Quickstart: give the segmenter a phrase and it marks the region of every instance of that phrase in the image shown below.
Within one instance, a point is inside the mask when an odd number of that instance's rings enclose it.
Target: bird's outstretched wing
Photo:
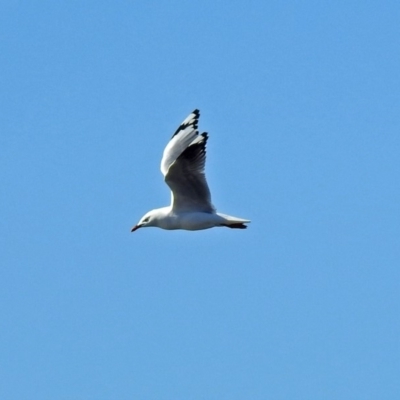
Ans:
[[[172,207],[174,211],[181,212],[191,212],[195,211],[212,213],[216,211],[211,202],[211,194],[205,178],[206,145],[208,137],[207,133],[199,134],[197,129],[200,112],[196,109],[186,118],[178,128],[167,145],[164,151],[161,163],[161,170],[172,193]]]

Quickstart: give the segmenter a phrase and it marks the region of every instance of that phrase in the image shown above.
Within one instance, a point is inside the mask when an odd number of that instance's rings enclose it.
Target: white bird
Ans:
[[[180,125],[165,148],[161,163],[161,171],[164,175],[165,181],[171,190],[171,206],[160,208],[147,212],[131,230],[131,233],[142,227],[157,227],[169,230],[179,229],[190,230],[199,230],[222,226],[240,229],[245,229],[250,221],[216,212],[216,208],[212,205],[210,191],[205,176],[206,145],[208,137],[208,133],[199,134],[197,129],[200,112],[196,108]]]

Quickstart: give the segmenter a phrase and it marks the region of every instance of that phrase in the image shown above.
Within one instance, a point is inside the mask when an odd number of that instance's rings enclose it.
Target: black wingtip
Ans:
[[[206,147],[208,136],[209,135],[205,132],[200,135],[204,138],[204,139],[194,144],[189,145],[181,154],[178,158],[179,159],[186,159],[190,160],[191,159],[195,159],[199,157],[205,157],[206,155]]]
[[[246,225],[243,223],[236,223],[232,224],[224,224],[223,226],[233,229],[247,229],[247,225]]]
[[[192,125],[195,130],[199,129],[198,128],[198,122],[200,115],[200,111],[197,109],[196,109],[191,113],[190,113],[188,117],[182,122],[172,136],[172,138],[176,135],[182,130],[191,125]],[[185,122],[193,113],[194,117],[192,118],[190,124],[189,122]]]

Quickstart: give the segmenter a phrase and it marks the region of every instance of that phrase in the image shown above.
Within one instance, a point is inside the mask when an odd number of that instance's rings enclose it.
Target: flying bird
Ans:
[[[197,108],[184,120],[175,132],[164,150],[161,162],[161,171],[167,184],[171,190],[171,206],[160,208],[147,212],[131,230],[131,233],[142,227],[157,227],[168,230],[182,229],[187,230],[201,230],[216,227],[226,227],[240,229],[248,228],[245,224],[250,222],[249,220],[218,213],[211,202],[211,196],[205,175],[206,147],[208,136],[206,132],[199,134],[198,123],[200,113]]]

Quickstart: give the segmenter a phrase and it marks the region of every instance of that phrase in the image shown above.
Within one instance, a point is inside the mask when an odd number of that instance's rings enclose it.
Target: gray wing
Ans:
[[[172,191],[172,206],[174,211],[180,211],[184,212],[191,211],[197,211],[213,213],[215,210],[211,202],[211,196],[209,188],[207,184],[205,176],[206,144],[208,137],[207,132],[197,136],[194,142],[188,146],[170,167],[164,179]]]
[[[166,182],[170,188],[172,193],[172,207],[174,211],[181,212],[199,211],[213,213],[216,209],[212,206],[210,191],[207,184],[205,176],[206,145],[208,137],[207,133],[198,134],[197,127],[199,115],[199,110],[194,110],[177,129],[166,147],[161,164],[161,170],[165,177]]]

